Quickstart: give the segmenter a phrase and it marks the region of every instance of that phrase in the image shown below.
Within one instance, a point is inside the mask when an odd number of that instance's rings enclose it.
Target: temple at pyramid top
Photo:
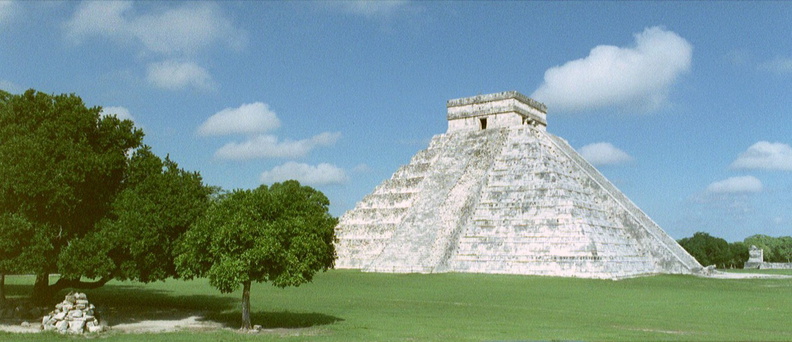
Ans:
[[[547,127],[546,114],[547,109],[545,105],[515,91],[504,92],[447,100],[448,132],[467,130],[475,130],[523,125],[530,125],[542,130]]]

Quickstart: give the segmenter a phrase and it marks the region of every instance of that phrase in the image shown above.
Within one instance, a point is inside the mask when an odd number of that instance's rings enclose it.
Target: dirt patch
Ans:
[[[240,330],[229,327],[222,323],[206,319],[202,316],[197,315],[179,319],[161,319],[145,320],[129,323],[123,323],[105,326],[103,321],[104,333],[126,333],[131,334],[154,333],[163,333],[183,331],[197,331],[195,332],[222,330],[242,332]],[[246,332],[250,333],[273,334],[283,336],[311,336],[320,335],[324,333],[321,329],[309,328],[275,328],[269,329],[265,328],[260,330]],[[15,333],[38,333],[42,331],[39,322],[30,323],[27,327],[21,324],[7,320],[0,323],[0,331]]]
[[[155,333],[172,332],[185,330],[198,331],[206,331],[222,329],[224,328],[221,323],[205,320],[200,316],[192,316],[181,319],[163,320],[147,320],[131,323],[125,323],[109,326],[105,326],[105,331],[114,331],[126,333]],[[0,324],[0,331],[16,333],[36,333],[41,331],[40,324],[37,322],[26,327],[21,324]]]
[[[171,332],[183,330],[204,331],[223,329],[223,324],[205,320],[200,316],[191,316],[186,318],[177,320],[147,320],[134,323],[124,323],[108,327],[108,330],[125,332],[126,333],[152,333]]]
[[[32,324],[32,326],[24,327],[19,324],[15,325],[7,324],[0,324],[0,331],[15,333],[36,333],[41,331],[38,324]]]
[[[728,272],[716,271],[711,274],[704,276],[708,278],[727,279],[788,279],[792,278],[792,276],[786,275],[773,274],[751,273],[734,273]]]

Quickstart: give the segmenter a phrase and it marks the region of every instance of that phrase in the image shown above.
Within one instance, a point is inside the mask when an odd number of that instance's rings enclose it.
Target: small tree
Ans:
[[[722,269],[731,257],[729,245],[724,239],[711,236],[707,233],[703,232],[696,232],[692,237],[679,240],[678,243],[702,265],[715,265]]]
[[[332,268],[335,260],[334,229],[338,221],[328,213],[329,200],[321,192],[292,180],[270,186],[263,185],[254,190],[237,190],[218,199],[194,225],[183,235],[176,260],[177,271],[184,279],[207,276],[211,285],[224,293],[232,292],[242,285],[242,329],[251,329],[250,312],[250,294],[251,282],[269,282],[278,287],[296,286],[311,281],[317,271]]]

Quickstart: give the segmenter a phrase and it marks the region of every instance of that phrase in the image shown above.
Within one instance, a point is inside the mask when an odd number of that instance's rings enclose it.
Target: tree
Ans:
[[[100,107],[87,108],[79,97],[72,95],[51,95],[29,90],[19,96],[0,92],[0,215],[17,215],[34,226],[34,239],[20,241],[23,249],[37,252],[25,257],[27,270],[37,274],[32,294],[34,300],[44,303],[56,292],[67,287],[90,288],[101,286],[111,279],[116,278],[151,281],[174,275],[172,244],[202,212],[209,200],[209,190],[204,187],[199,174],[185,172],[167,158],[164,162],[142,144],[143,132],[128,120],[119,120],[115,115],[102,116]],[[54,284],[49,284],[50,273],[60,273],[62,277]],[[81,282],[82,277],[100,280],[92,282]]]
[[[176,275],[173,248],[176,241],[205,210],[209,204],[210,188],[204,186],[199,174],[185,171],[167,157],[164,161],[152,153],[149,147],[145,146],[133,154],[123,181],[122,189],[116,197],[107,216],[98,223],[95,230],[81,238],[75,240],[63,250],[63,258],[59,261],[58,268],[62,273],[62,278],[73,284],[80,281],[78,277],[101,278],[97,285],[111,279],[132,280],[147,282],[162,280]]]
[[[223,293],[233,292],[242,284],[242,329],[250,329],[250,296],[251,282],[269,282],[278,287],[296,286],[311,281],[317,271],[332,268],[335,260],[334,229],[338,221],[328,213],[329,200],[321,192],[292,180],[270,186],[263,185],[254,190],[237,190],[220,198],[206,212],[184,235],[179,245],[179,254],[176,259],[177,270],[183,278],[208,277],[210,284]]]
[[[740,242],[729,243],[725,240],[721,238],[711,236],[707,233],[701,232],[697,232],[691,237],[682,239],[677,242],[703,265],[714,265],[719,268],[742,268],[748,257],[748,248],[744,243]]]
[[[25,249],[24,246],[30,245],[30,241],[33,237],[35,233],[32,224],[21,215],[8,213],[2,213],[0,216],[0,308],[6,301],[4,284],[5,274],[10,274],[27,271],[26,261],[29,257],[30,249]]]
[[[100,107],[87,108],[79,97],[72,95],[52,96],[29,89],[23,95],[9,95],[0,110],[0,212],[21,215],[33,223],[43,236],[50,237],[39,243],[49,244],[52,248],[41,246],[24,246],[48,251],[32,266],[37,276],[33,294],[42,294],[48,289],[48,275],[57,269],[58,254],[72,239],[82,237],[104,216],[114,195],[120,187],[126,164],[126,152],[140,145],[143,135],[142,131],[135,129],[131,121],[122,121],[112,116],[100,117]]]
[[[745,263],[749,257],[749,247],[742,242],[731,242],[729,246],[730,259],[726,262],[726,266],[730,268],[743,268]]]

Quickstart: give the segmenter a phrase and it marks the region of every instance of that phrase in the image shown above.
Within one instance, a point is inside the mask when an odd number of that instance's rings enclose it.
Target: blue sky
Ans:
[[[332,214],[341,215],[446,129],[445,100],[515,89],[548,105],[548,131],[566,139],[673,237],[678,239],[702,230],[734,242],[757,232],[775,236],[792,234],[792,23],[792,4],[785,2],[310,2],[42,2],[0,1],[0,88],[17,94],[31,88],[50,93],[76,93],[89,105],[103,106],[107,112],[131,119],[146,132],[145,142],[161,156],[168,154],[185,169],[199,171],[207,183],[228,189],[248,188],[292,177],[320,189],[330,198]]]

